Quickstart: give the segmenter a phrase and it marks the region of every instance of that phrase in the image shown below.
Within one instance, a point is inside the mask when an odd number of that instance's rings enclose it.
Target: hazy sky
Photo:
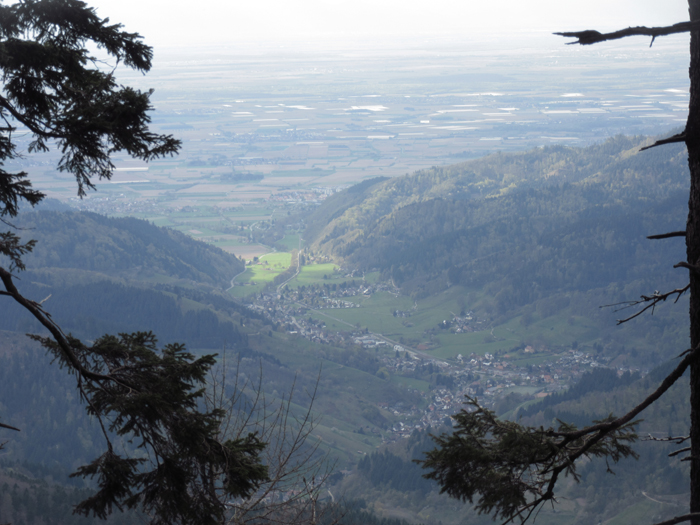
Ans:
[[[150,45],[159,46],[227,44],[239,41],[290,41],[318,38],[329,38],[335,40],[417,35],[456,34],[465,35],[475,32],[514,31],[532,29],[548,31],[587,29],[594,28],[608,30],[634,25],[667,25],[687,19],[687,0],[244,0],[86,0],[88,4],[98,8],[98,13],[124,25],[126,29],[142,34]]]

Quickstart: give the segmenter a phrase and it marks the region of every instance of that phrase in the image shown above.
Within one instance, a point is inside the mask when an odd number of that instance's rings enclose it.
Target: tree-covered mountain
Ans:
[[[228,288],[232,277],[243,270],[244,266],[240,260],[218,248],[196,240],[176,230],[158,227],[146,221],[130,217],[112,218],[88,212],[29,211],[19,215],[14,222],[21,231],[23,240],[36,239],[37,244],[32,253],[24,257],[27,268],[71,268],[107,274],[111,277],[119,276],[135,280],[159,275],[177,279],[195,281],[201,284]]]
[[[578,301],[589,310],[597,310],[601,289],[620,299],[682,283],[686,276],[670,266],[683,258],[680,241],[647,241],[644,235],[682,229],[686,175],[682,149],[636,152],[643,139],[618,138],[588,149],[546,148],[515,155],[500,155],[391,180],[371,180],[331,197],[307,219],[306,237],[314,240],[313,250],[331,253],[362,269],[379,268],[406,292],[419,297],[458,283],[468,290],[481,290],[494,313],[505,315],[536,302],[538,315],[559,311]],[[312,345],[296,339],[218,291],[240,268],[237,259],[183,236],[134,219],[110,219],[92,214],[29,212],[18,218],[27,238],[40,239],[34,254],[25,258],[29,270],[19,274],[18,285],[29,298],[41,302],[65,330],[87,339],[110,333],[152,329],[163,342],[181,341],[194,348],[235,348],[247,381],[264,369],[264,389],[272,395],[283,395],[295,381],[307,390],[317,376],[319,363],[324,363],[316,406],[329,422],[318,428],[326,446],[343,458],[352,454],[355,459],[338,464],[356,472],[344,481],[352,497],[365,498],[373,510],[407,508],[426,523],[477,519],[471,510],[437,495],[411,460],[430,443],[425,433],[404,441],[404,448],[370,451],[356,467],[358,443],[391,427],[395,415],[377,407],[377,402],[421,404],[419,393],[377,376],[381,364],[374,349]],[[5,460],[57,468],[64,473],[89,457],[100,438],[79,405],[70,382],[37,351],[7,350],[0,346],[3,421],[22,428],[21,437],[11,436]],[[644,480],[628,476],[633,482],[612,486],[617,478],[605,477],[605,464],[593,463],[582,468],[586,483],[571,489],[579,519],[565,513],[551,517],[553,523],[593,523],[646,500],[637,490],[652,487],[652,497],[677,493],[684,469],[664,463],[667,450],[663,445],[644,456]],[[579,422],[622,412],[624,407],[616,403],[646,395],[654,379],[618,378],[606,370],[584,378],[577,387],[520,411],[527,423],[548,425],[556,417]],[[679,395],[645,423],[644,431],[685,432],[684,423],[674,424],[672,415],[681,412]],[[33,320],[7,302],[0,309],[0,329],[23,333],[39,329]],[[645,320],[644,334],[671,347],[680,336],[667,319],[657,315]],[[584,304],[582,297],[593,289],[599,294]],[[11,483],[0,498],[14,498]],[[92,245],[102,258],[90,262]]]
[[[313,250],[336,257],[359,269],[377,268],[405,292],[419,297],[445,289],[450,283],[483,289],[491,294],[496,312],[504,313],[556,293],[581,291],[633,283],[658,287],[683,283],[685,275],[669,273],[671,264],[683,259],[682,242],[669,240],[662,246],[644,238],[648,235],[684,228],[688,180],[687,156],[680,145],[639,152],[650,140],[646,138],[617,137],[587,148],[545,147],[518,154],[497,154],[460,164],[419,171],[414,174],[385,181],[368,182],[361,192],[340,194],[328,199],[308,220],[306,237]]]
[[[24,258],[28,270],[20,274],[19,289],[35,301],[45,300],[44,307],[64,330],[82,338],[93,339],[107,333],[154,331],[163,342],[183,342],[193,347],[208,348],[237,347],[240,351],[246,347],[246,335],[237,327],[253,314],[220,292],[243,267],[243,263],[232,255],[171,229],[157,227],[146,221],[132,218],[110,218],[92,213],[80,213],[69,211],[28,211],[19,215],[15,221],[24,238],[38,241],[33,251]],[[27,311],[11,301],[3,301],[0,307],[0,329],[24,332],[40,332],[41,326]]]
[[[240,268],[236,258],[179,234],[135,219],[111,219],[93,214],[50,212],[22,213],[16,221],[25,237],[39,239],[35,252],[26,258],[27,271],[18,272],[16,283],[26,297],[40,303],[62,329],[88,343],[103,335],[152,330],[162,344],[176,342],[185,344],[193,353],[219,353],[217,368],[226,372],[225,395],[230,395],[238,388],[259,388],[267,406],[293,394],[292,414],[302,414],[314,389],[318,392],[313,418],[328,415],[325,423],[314,427],[314,435],[335,458],[343,458],[343,466],[351,467],[358,448],[370,447],[367,436],[356,432],[359,428],[390,428],[394,416],[376,406],[377,400],[418,402],[420,398],[375,375],[379,363],[375,351],[353,346],[344,348],[316,345],[294,336],[220,290]],[[27,312],[9,300],[0,303],[0,420],[22,431],[2,430],[6,443],[0,462],[0,504],[0,519],[21,523],[52,523],[47,516],[62,516],[66,509],[49,499],[37,509],[30,508],[38,498],[62,493],[63,489],[33,481],[15,487],[14,475],[1,476],[8,471],[66,484],[68,474],[95,457],[105,445],[98,424],[86,414],[75,386],[75,378],[55,364],[25,333],[41,333],[43,329]],[[92,245],[103,257],[96,262],[88,262]],[[116,440],[120,447],[133,448],[129,443]],[[377,434],[368,435],[377,442]]]

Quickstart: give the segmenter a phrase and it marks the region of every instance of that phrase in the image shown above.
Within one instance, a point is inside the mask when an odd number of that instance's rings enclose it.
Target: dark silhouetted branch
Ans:
[[[601,33],[595,30],[589,30],[574,32],[558,32],[553,34],[565,37],[577,38],[577,41],[568,43],[569,45],[574,44],[589,45],[601,42],[623,38],[631,36],[651,36],[652,40],[649,47],[653,44],[655,38],[659,36],[665,36],[673,34],[688,32],[696,30],[700,30],[700,20],[693,22],[683,22],[675,24],[671,26],[659,27],[647,27],[643,26],[631,27],[613,32],[609,33]]]
[[[680,454],[684,452],[687,452],[691,450],[691,447],[686,447],[673,452],[672,452],[668,454],[668,457],[673,457]]]
[[[666,293],[662,293],[655,291],[651,296],[642,295],[639,300],[629,301],[601,306],[601,308],[614,307],[620,306],[614,312],[644,304],[643,308],[627,318],[617,320],[618,326],[639,316],[647,310],[651,309],[653,314],[656,305],[667,300],[671,296],[676,295],[674,302],[675,304],[685,292],[689,290],[690,284],[684,287],[675,289]],[[680,262],[676,267],[683,266]]]
[[[673,268],[685,268],[693,272],[700,273],[700,267],[696,266],[697,265],[692,265],[687,262],[683,261],[682,261],[673,266],[675,267]]]
[[[691,513],[684,515],[675,517],[669,520],[657,523],[654,525],[673,525],[684,522],[689,521],[694,518],[700,518],[700,513]]]
[[[610,432],[623,426],[631,422],[636,416],[662,396],[683,374],[690,365],[697,357],[697,348],[693,351],[689,352],[673,371],[664,379],[657,389],[644,400],[625,415],[611,421],[601,423],[578,430],[570,432],[559,432],[553,431],[548,434],[552,435],[559,436],[564,436],[570,439],[577,439],[589,434],[596,432],[600,433],[599,435]]]
[[[694,346],[652,393],[630,411],[618,418],[610,414],[606,419],[581,429],[560,421],[559,428],[526,427],[514,422],[498,419],[494,413],[478,404],[476,400],[467,396],[468,409],[463,409],[453,417],[456,423],[452,433],[432,437],[438,445],[437,449],[426,452],[426,459],[416,461],[431,471],[423,477],[436,480],[449,495],[470,502],[478,495],[475,507],[477,512],[493,514],[495,519],[501,517],[508,523],[519,519],[523,524],[547,502],[555,501],[554,488],[560,478],[570,476],[579,481],[575,466],[581,458],[603,457],[616,463],[624,457],[639,457],[629,445],[638,438],[634,430],[640,413],[659,399],[700,357],[700,350]]]
[[[11,273],[0,266],[0,277],[6,289],[2,294],[10,296],[31,314],[50,332],[65,358],[67,363],[83,378],[94,381],[107,381],[116,383],[127,388],[138,390],[132,385],[125,384],[123,380],[119,380],[112,376],[94,372],[85,367],[80,361],[70,343],[58,325],[52,320],[50,315],[42,309],[40,303],[27,299],[21,295],[14,284]]]
[[[654,147],[667,144],[685,142],[686,138],[685,130],[680,133],[667,138],[659,140],[652,144],[644,147],[639,150],[644,151]]]
[[[12,427],[12,426],[1,423],[0,422],[0,427],[3,428],[9,429],[12,430],[19,431],[21,430],[15,427]]]
[[[674,231],[676,232],[671,232],[663,234],[659,234],[655,235],[647,236],[647,239],[654,240],[671,238],[676,237],[685,237],[686,235],[686,231]]]

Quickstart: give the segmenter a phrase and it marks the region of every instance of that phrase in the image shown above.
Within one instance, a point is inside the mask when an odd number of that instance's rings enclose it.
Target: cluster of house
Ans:
[[[483,322],[475,319],[475,315],[473,311],[469,311],[459,316],[454,316],[451,322],[443,321],[450,326],[446,326],[451,333],[467,333],[481,330]]]
[[[525,345],[517,350],[517,356],[504,353],[459,355],[449,361],[434,358],[417,350],[389,342],[386,338],[348,325],[348,331],[327,330],[324,322],[308,315],[310,310],[316,308],[357,308],[358,304],[346,298],[389,290],[391,286],[383,283],[371,284],[358,280],[342,287],[314,286],[299,290],[288,290],[282,293],[262,293],[251,308],[263,312],[279,325],[285,326],[289,332],[319,343],[342,345],[352,344],[368,348],[382,348],[390,350],[377,354],[383,368],[393,376],[418,377],[416,369],[427,365],[442,378],[443,385],[438,384],[429,392],[413,391],[424,399],[420,406],[399,404],[391,406],[379,401],[378,407],[393,413],[395,423],[388,433],[381,432],[387,441],[409,436],[416,429],[434,428],[444,423],[464,406],[465,396],[477,397],[484,406],[491,407],[505,395],[518,387],[524,387],[536,397],[544,397],[572,385],[586,370],[608,364],[592,356],[573,348],[550,363],[521,365],[515,360],[539,353],[554,354],[546,349]],[[465,331],[480,329],[472,311],[456,316],[447,322],[449,329]],[[396,311],[394,315],[409,316],[411,311]]]
[[[70,206],[81,211],[87,211],[104,215],[117,214],[130,214],[155,213],[159,208],[159,203],[154,199],[148,199],[136,201],[122,199],[123,195],[119,197],[101,197],[92,196],[89,198],[74,198],[70,199]]]
[[[378,403],[379,407],[390,411],[397,420],[384,440],[392,441],[401,438],[408,438],[415,429],[435,428],[448,422],[450,417],[464,408],[466,396],[478,398],[483,407],[493,407],[498,399],[516,387],[533,387],[534,397],[544,397],[570,386],[586,371],[594,367],[608,366],[591,355],[572,349],[551,363],[536,365],[518,366],[508,355],[497,357],[491,354],[463,356],[459,354],[454,361],[432,360],[433,367],[442,375],[452,378],[450,387],[438,387],[428,392],[419,392],[426,402],[425,409],[419,410],[417,406],[389,406],[385,403]],[[419,366],[425,365],[426,359],[406,351],[397,344],[395,356],[385,355],[381,357],[382,364],[391,373],[399,375],[409,375]],[[522,352],[531,353],[536,350],[528,345]]]
[[[323,201],[332,194],[345,188],[345,186],[341,187],[335,188],[329,188],[319,187],[301,191],[299,190],[286,190],[270,195],[267,199],[268,202],[272,202],[288,204],[296,204],[304,202],[309,203],[319,203]]]

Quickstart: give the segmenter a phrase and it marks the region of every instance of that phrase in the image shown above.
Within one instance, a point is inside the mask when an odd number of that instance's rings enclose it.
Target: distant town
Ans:
[[[307,315],[312,312],[333,317],[329,310],[345,308],[361,308],[361,305],[347,299],[356,296],[370,296],[376,292],[394,291],[390,283],[367,283],[353,273],[346,273],[348,281],[340,285],[312,286],[295,289],[280,289],[260,293],[251,298],[250,309],[262,314],[289,333],[317,343],[345,347],[354,345],[368,349],[375,349],[382,367],[377,374],[414,377],[417,368],[428,367],[442,376],[444,385],[439,385],[428,392],[410,389],[426,401],[421,406],[401,402],[391,405],[379,400],[377,407],[392,413],[399,421],[387,431],[368,427],[367,432],[381,433],[384,441],[406,438],[415,430],[433,428],[449,422],[448,418],[464,407],[465,396],[477,397],[483,406],[492,407],[507,394],[521,389],[529,391],[536,400],[570,387],[586,371],[596,367],[608,367],[608,362],[572,347],[552,354],[553,362],[518,366],[510,354],[459,354],[449,360],[432,357],[422,345],[414,348],[347,322],[347,331],[329,329],[324,322]],[[468,311],[443,322],[454,333],[487,330],[473,312]],[[522,354],[539,354],[547,350],[526,345],[518,351]],[[396,310],[393,314],[398,317],[410,317],[411,312]],[[618,374],[627,370],[619,369]]]

